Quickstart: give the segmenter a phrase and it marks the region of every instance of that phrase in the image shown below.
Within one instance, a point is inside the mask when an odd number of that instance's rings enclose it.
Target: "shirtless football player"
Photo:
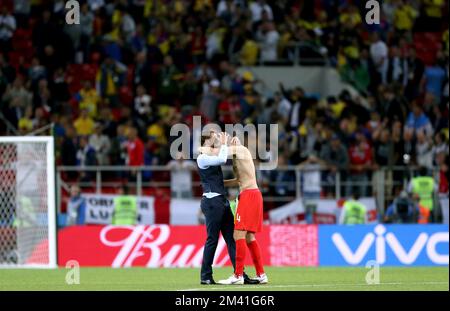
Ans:
[[[260,248],[255,236],[255,232],[260,232],[262,228],[263,214],[263,198],[256,181],[256,175],[255,168],[252,156],[247,147],[243,146],[237,137],[233,137],[230,142],[229,153],[233,155],[233,170],[236,177],[233,179],[223,181],[225,186],[239,186],[240,193],[238,197],[238,203],[235,216],[234,238],[236,242],[236,266],[235,273],[227,279],[219,281],[218,284],[231,285],[237,285],[244,284],[243,272],[247,246],[250,252],[256,271],[256,279],[261,284],[268,284],[268,278],[264,271],[262,261]]]

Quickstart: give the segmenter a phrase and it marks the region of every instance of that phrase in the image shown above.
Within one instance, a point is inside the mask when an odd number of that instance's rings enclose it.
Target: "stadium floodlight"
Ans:
[[[36,136],[4,137],[0,136],[0,268],[53,268],[57,268],[56,241],[55,177],[54,144],[53,136]]]

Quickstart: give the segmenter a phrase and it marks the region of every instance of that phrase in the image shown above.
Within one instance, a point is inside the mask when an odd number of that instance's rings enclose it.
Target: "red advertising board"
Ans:
[[[172,226],[168,225],[132,226],[100,226],[75,226],[62,229],[58,234],[58,262],[62,267],[70,260],[77,260],[81,266],[100,266],[123,267],[139,266],[152,267],[200,267],[201,263],[206,233],[204,226]],[[257,234],[257,238],[261,247],[263,259],[266,265],[287,266],[318,266],[318,234],[316,225],[273,225],[263,227],[263,231]],[[226,245],[221,237],[214,261],[214,266],[226,266],[231,265],[227,252]],[[246,264],[251,265],[251,258],[247,255]]]

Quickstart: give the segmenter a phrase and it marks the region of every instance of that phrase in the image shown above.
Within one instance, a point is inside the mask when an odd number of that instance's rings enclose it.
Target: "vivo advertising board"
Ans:
[[[433,266],[449,264],[449,225],[380,225],[358,225],[350,226],[322,225],[319,229],[319,266],[363,266],[370,260],[374,260],[381,265],[390,266]]]

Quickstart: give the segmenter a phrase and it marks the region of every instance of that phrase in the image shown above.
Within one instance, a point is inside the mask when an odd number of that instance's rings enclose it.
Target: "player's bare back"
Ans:
[[[256,178],[255,168],[252,156],[249,150],[245,146],[239,145],[230,146],[230,153],[233,154],[233,170],[237,180],[239,184],[240,192],[247,189],[258,189]]]

